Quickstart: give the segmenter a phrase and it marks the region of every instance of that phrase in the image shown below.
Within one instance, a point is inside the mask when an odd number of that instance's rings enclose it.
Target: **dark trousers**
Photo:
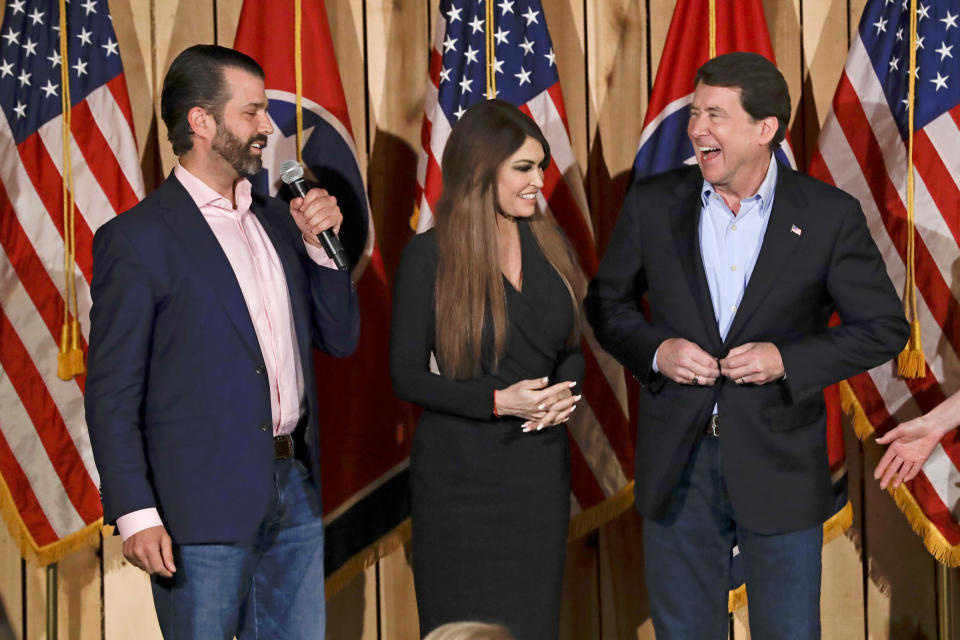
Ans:
[[[645,521],[643,534],[646,576],[652,618],[658,640],[702,640],[725,639],[728,633],[728,597],[731,552],[738,545],[745,573],[751,636],[760,640],[808,640],[820,638],[820,606],[822,525],[799,531],[770,535],[756,533],[738,524],[725,485],[721,468],[719,439],[706,435],[695,448],[681,482],[676,489],[663,519]]]

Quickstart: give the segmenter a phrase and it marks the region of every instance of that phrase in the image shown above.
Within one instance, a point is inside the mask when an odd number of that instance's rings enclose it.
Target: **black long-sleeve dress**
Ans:
[[[432,231],[414,237],[406,247],[396,279],[390,351],[391,376],[397,396],[425,408],[414,434],[410,461],[413,528],[413,570],[422,635],[444,623],[460,620],[481,620],[505,624],[518,640],[555,640],[557,636],[570,500],[569,448],[565,426],[548,427],[539,432],[523,433],[519,417],[493,417],[493,392],[524,379],[549,377],[550,383],[582,380],[584,362],[580,348],[565,346],[574,320],[570,297],[560,277],[543,255],[526,221],[520,220],[523,278],[520,292],[504,279],[509,325],[508,345],[496,372],[491,371],[492,333],[484,331],[482,376],[467,380],[455,380],[430,373],[430,357],[434,345],[436,242]]]

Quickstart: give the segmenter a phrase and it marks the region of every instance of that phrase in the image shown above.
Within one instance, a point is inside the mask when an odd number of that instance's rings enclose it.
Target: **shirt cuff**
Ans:
[[[313,262],[320,266],[336,270],[338,269],[334,261],[328,257],[325,250],[310,243],[304,239],[303,241],[308,255]]]
[[[652,361],[652,368],[653,372],[658,373],[660,373],[659,368],[657,362],[657,356],[659,352],[659,347],[658,347],[654,354]]]
[[[163,523],[156,508],[146,508],[123,515],[117,518],[116,525],[122,540],[125,541],[130,537],[139,532],[148,528],[156,526],[163,526]]]

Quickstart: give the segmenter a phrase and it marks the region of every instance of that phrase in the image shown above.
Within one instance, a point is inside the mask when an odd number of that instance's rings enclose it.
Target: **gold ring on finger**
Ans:
[[[699,378],[697,374],[694,374],[692,380],[692,384],[694,385],[698,385],[699,383]]]

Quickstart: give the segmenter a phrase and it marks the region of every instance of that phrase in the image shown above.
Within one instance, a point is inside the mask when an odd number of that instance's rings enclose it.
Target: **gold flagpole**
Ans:
[[[716,47],[716,0],[709,0],[709,58],[711,59],[717,56]]]
[[[487,66],[486,73],[486,97],[488,100],[496,97],[497,93],[496,89],[495,48],[494,17],[494,2],[491,0],[486,3],[486,21],[485,25],[486,55]]]
[[[925,378],[925,358],[922,350],[921,333],[917,311],[915,261],[915,185],[913,161],[914,147],[914,120],[916,96],[916,65],[917,15],[916,0],[911,0],[910,7],[908,91],[907,204],[907,241],[906,280],[904,290],[904,301],[905,311],[911,326],[911,334],[907,345],[898,357],[898,374],[905,378]]]
[[[295,6],[294,46],[295,62],[296,119],[296,149],[297,159],[302,165],[303,129],[302,98],[302,43],[301,39],[302,19],[302,11],[301,0],[294,0]]]

